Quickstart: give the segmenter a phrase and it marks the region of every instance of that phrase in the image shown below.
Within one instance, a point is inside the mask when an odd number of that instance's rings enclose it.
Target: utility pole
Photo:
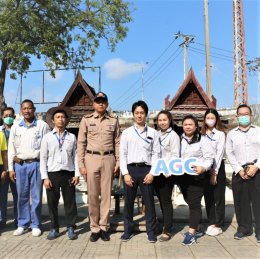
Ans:
[[[142,96],[142,101],[144,101],[144,77],[143,68],[143,64],[141,68],[142,70],[142,84],[141,87],[142,85],[141,89],[142,95],[141,98]]]
[[[236,108],[240,103],[248,104],[248,93],[246,73],[246,61],[245,46],[244,23],[242,3],[242,0],[233,0],[233,15],[234,37],[234,104]]]
[[[212,100],[211,85],[211,70],[210,59],[209,34],[208,17],[208,0],[204,0],[204,9],[205,27],[205,43],[206,61],[206,84],[207,94],[210,100]]]
[[[184,38],[183,39],[183,43],[182,43],[178,46],[182,46],[183,47],[184,57],[184,64],[183,62],[184,68],[184,80],[186,79],[187,73],[187,66],[186,62],[187,58],[187,48],[189,45],[189,44],[194,42],[194,39],[195,37],[196,36],[183,34],[179,32],[176,34],[174,34],[175,38],[176,39],[180,37]]]
[[[246,63],[248,66],[249,71],[253,71],[258,72],[258,82],[257,99],[257,103],[260,104],[260,58],[256,58],[253,60],[251,60]]]

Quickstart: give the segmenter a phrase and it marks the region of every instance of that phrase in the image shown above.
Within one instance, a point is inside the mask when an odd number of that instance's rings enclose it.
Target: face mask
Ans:
[[[14,121],[14,118],[10,117],[5,117],[3,120],[5,124],[10,125],[12,125]]]
[[[214,127],[216,122],[216,120],[214,119],[206,119],[205,124],[206,122],[206,125],[210,127]]]
[[[240,116],[238,117],[238,121],[239,125],[244,126],[246,126],[250,124],[250,116],[246,115],[244,116]]]

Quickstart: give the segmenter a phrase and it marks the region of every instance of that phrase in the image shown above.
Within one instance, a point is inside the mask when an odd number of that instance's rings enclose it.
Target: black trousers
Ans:
[[[174,177],[173,175],[167,178],[161,174],[160,175],[155,177],[154,180],[154,187],[159,200],[162,213],[163,217],[163,232],[166,233],[170,233],[172,232],[173,220],[173,209],[172,198],[172,194],[174,183]]]
[[[48,176],[52,184],[52,188],[47,190],[46,189],[49,214],[51,222],[51,228],[59,230],[58,211],[58,205],[60,197],[60,190],[61,190],[64,203],[65,216],[67,227],[75,227],[76,220],[77,214],[77,210],[75,196],[75,186],[70,186],[70,181],[73,176],[74,178],[74,172],[71,172],[63,170],[58,172],[48,172]]]
[[[237,231],[247,234],[252,233],[253,228],[252,211],[253,210],[255,221],[255,231],[256,235],[260,235],[260,169],[254,176],[248,180],[243,180],[239,174],[233,174],[232,179],[232,184],[234,203],[235,210],[238,226]]]
[[[217,176],[217,184],[215,185],[211,185],[210,182],[210,171],[206,172],[206,178],[205,182],[204,195],[207,215],[209,222],[210,225],[215,225],[219,227],[224,227],[225,219],[225,199],[226,179],[226,175],[224,162],[223,159]]]
[[[189,227],[193,229],[197,229],[201,219],[202,214],[201,203],[202,198],[204,193],[205,178],[205,174],[204,174],[197,176],[187,175],[189,174],[185,174],[181,176],[178,176],[178,180],[180,187],[182,193],[185,200],[189,207]]]
[[[145,207],[146,230],[148,235],[155,235],[156,231],[156,217],[154,201],[154,189],[153,184],[143,184],[144,178],[149,172],[151,167],[147,166],[141,167],[128,165],[127,167],[129,173],[132,178],[133,182],[133,187],[129,187],[124,182],[124,199],[125,203],[124,210],[124,231],[126,235],[131,235],[134,231],[133,211],[134,205],[134,201],[136,196],[138,185],[140,188]]]

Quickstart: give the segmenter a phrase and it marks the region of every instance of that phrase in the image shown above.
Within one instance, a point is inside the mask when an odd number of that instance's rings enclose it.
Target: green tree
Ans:
[[[31,66],[31,57],[35,56],[39,59],[44,58],[46,66],[52,70],[52,74],[54,77],[54,69],[74,65],[81,69],[87,62],[91,62],[102,40],[106,41],[110,50],[114,52],[117,43],[123,40],[127,34],[127,24],[132,21],[131,12],[131,3],[121,0],[33,0],[0,0],[0,58],[1,62],[0,79],[0,109],[5,105],[4,92],[6,73],[8,69],[15,71],[10,77],[15,78],[17,73],[20,74],[25,72]]]

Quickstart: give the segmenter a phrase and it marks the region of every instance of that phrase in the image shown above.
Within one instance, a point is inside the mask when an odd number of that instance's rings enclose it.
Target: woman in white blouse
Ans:
[[[184,133],[182,134],[181,141],[181,158],[184,160],[193,157],[197,158],[197,163],[191,166],[191,167],[196,175],[187,174],[185,171],[182,176],[178,176],[181,190],[184,198],[187,203],[189,207],[189,229],[187,233],[185,233],[185,237],[182,243],[184,245],[190,245],[196,242],[196,237],[195,233],[198,226],[200,222],[202,213],[201,206],[201,200],[203,196],[204,191],[205,179],[205,172],[209,170],[213,163],[214,155],[214,151],[207,137],[202,135],[201,134],[199,128],[197,119],[191,115],[186,115],[182,121],[183,129]]]
[[[214,163],[210,170],[206,174],[206,180],[204,194],[207,215],[209,221],[209,225],[207,229],[206,234],[212,236],[216,236],[222,233],[222,227],[224,226],[225,218],[225,198],[226,178],[225,167],[223,158],[224,154],[225,142],[225,137],[224,128],[221,122],[218,112],[214,109],[209,109],[205,112],[203,124],[201,129],[201,133],[206,136],[209,140],[215,152]]]
[[[173,214],[172,193],[175,182],[175,176],[171,175],[161,175],[154,178],[154,184],[155,190],[160,202],[160,205],[163,217],[163,232],[158,241],[167,241],[171,239],[172,235],[173,218]],[[173,129],[174,125],[172,120],[172,116],[170,112],[164,110],[158,113],[157,120],[158,126],[160,129],[159,133],[160,151],[160,158],[168,160],[179,157],[180,151],[180,138]]]

